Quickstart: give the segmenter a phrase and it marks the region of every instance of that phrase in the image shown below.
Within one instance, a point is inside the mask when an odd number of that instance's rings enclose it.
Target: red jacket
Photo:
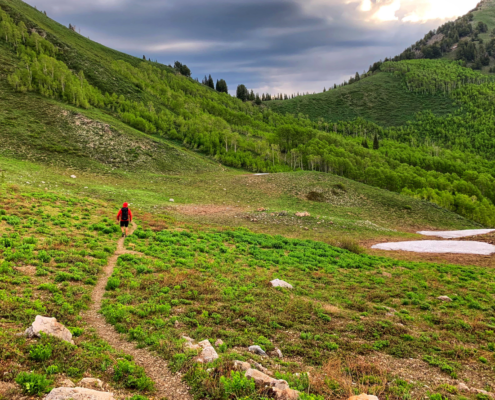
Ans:
[[[122,209],[120,209],[117,215],[117,220],[121,221]],[[128,212],[129,220],[132,221],[132,213],[130,209],[131,208],[128,208]],[[123,221],[128,221],[126,220],[125,220]]]

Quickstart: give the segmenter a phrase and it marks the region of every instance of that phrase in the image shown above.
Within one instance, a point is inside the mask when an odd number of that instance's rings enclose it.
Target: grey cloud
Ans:
[[[50,16],[65,24],[72,23],[81,28],[82,34],[105,45],[139,56],[146,55],[166,64],[179,60],[187,64],[198,78],[210,73],[216,79],[225,78],[233,91],[240,82],[258,91],[318,91],[367,68],[373,62],[399,53],[440,23],[435,20],[423,25],[397,22],[377,23],[366,22],[365,18],[371,15],[355,11],[361,1],[348,2],[341,0],[168,0],[109,0],[105,2],[90,0],[81,8],[79,0],[28,0],[29,3],[47,11]]]

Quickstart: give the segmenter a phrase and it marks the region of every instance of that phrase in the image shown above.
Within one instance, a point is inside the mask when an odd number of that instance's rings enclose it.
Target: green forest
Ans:
[[[423,95],[450,97],[458,108],[451,114],[438,116],[430,112],[419,113],[414,120],[404,125],[385,128],[360,118],[348,121],[311,120],[303,115],[279,114],[266,107],[249,101],[245,102],[150,61],[141,61],[138,66],[122,60],[111,62],[112,73],[144,94],[147,101],[140,101],[126,92],[108,93],[100,88],[97,80],[87,81],[83,70],[70,69],[57,47],[46,38],[2,10],[0,14],[0,37],[9,44],[17,56],[17,65],[8,78],[10,84],[19,92],[31,91],[83,108],[97,108],[113,114],[127,124],[145,133],[166,137],[205,154],[226,165],[258,172],[278,172],[294,170],[310,170],[335,174],[388,190],[427,200],[487,226],[495,226],[495,164],[492,160],[495,153],[493,124],[495,85],[493,78],[464,67],[463,63],[440,60],[414,60],[383,63],[375,74],[393,74],[402,80],[403,90]],[[377,145],[367,145],[374,137]]]

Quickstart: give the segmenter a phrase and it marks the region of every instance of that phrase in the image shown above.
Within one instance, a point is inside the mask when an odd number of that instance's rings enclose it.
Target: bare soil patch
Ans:
[[[181,214],[189,216],[194,216],[217,215],[233,215],[243,210],[238,207],[229,206],[207,205],[182,205],[173,208]]]

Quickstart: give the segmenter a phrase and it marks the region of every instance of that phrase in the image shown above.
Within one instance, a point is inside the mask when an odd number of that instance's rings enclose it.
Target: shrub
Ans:
[[[20,385],[24,393],[31,395],[36,395],[40,396],[48,392],[53,381],[48,380],[45,375],[33,373],[22,372],[17,375],[16,379],[16,383]]]
[[[232,372],[231,377],[227,378],[223,376],[220,377],[220,382],[223,388],[225,393],[228,397],[232,397],[236,398],[244,396],[250,397],[249,396],[255,393],[255,384],[254,380],[249,379],[239,372]]]
[[[44,250],[42,250],[38,252],[38,258],[41,262],[46,263],[50,262],[51,260],[51,256]]]
[[[51,365],[45,368],[47,375],[56,374],[60,371],[59,370],[58,366],[54,365]]]
[[[344,238],[339,241],[338,246],[338,247],[356,254],[360,254],[364,251],[355,240],[348,238]]]
[[[307,194],[306,198],[311,201],[320,202],[325,202],[326,200],[324,194],[319,192],[313,191],[312,191]]]
[[[48,343],[46,346],[42,344],[37,344],[39,345],[34,345],[30,347],[29,355],[31,359],[42,362],[47,360],[51,357],[52,353],[52,349],[50,345]]]
[[[115,277],[110,277],[108,281],[106,286],[106,290],[113,290],[117,289],[120,285],[120,283],[121,283],[119,279]]]
[[[114,373],[114,380],[118,382],[119,381],[123,381],[124,386],[128,388],[132,388],[140,390],[153,390],[154,386],[154,382],[146,376],[143,368],[137,366],[129,361],[125,360],[119,360],[115,368]]]

